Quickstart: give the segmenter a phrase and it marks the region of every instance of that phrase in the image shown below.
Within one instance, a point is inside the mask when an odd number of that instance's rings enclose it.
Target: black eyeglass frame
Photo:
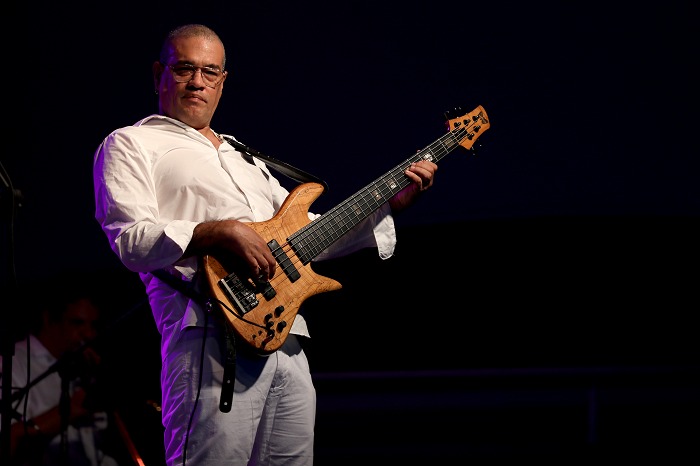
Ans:
[[[228,72],[217,68],[207,67],[208,66],[199,67],[186,63],[180,63],[172,65],[161,63],[162,65],[170,69],[174,80],[179,83],[187,83],[193,79],[198,70],[202,76],[202,80],[207,87],[216,88],[224,79]],[[178,75],[178,68],[182,71],[187,69],[187,75],[183,76]],[[216,81],[211,81],[212,77],[216,77]]]

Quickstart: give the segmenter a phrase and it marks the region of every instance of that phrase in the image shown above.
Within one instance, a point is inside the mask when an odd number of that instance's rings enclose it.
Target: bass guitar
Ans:
[[[426,147],[399,164],[341,203],[313,221],[308,218],[309,207],[324,191],[324,186],[314,182],[303,182],[292,190],[275,216],[268,221],[248,223],[250,227],[265,239],[278,264],[278,271],[270,281],[260,282],[246,278],[223,260],[210,254],[201,257],[201,265],[209,291],[224,318],[233,328],[238,336],[260,354],[269,354],[280,348],[286,339],[302,303],[312,295],[340,289],[342,285],[334,279],[317,274],[311,267],[311,261],[327,248],[366,218],[412,181],[404,172],[411,163],[426,159],[436,163],[459,146],[472,151],[474,142],[491,126],[484,107],[479,106],[469,113],[447,120],[448,132]]]

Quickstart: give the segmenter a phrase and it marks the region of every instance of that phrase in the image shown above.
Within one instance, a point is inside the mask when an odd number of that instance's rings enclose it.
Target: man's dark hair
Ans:
[[[30,311],[25,317],[28,330],[32,333],[37,333],[42,325],[42,316],[45,312],[51,322],[60,322],[69,305],[83,299],[88,299],[99,308],[99,289],[96,285],[97,278],[92,274],[63,273],[43,278],[40,286],[35,283],[31,286],[24,286],[19,298],[23,304],[19,306]]]

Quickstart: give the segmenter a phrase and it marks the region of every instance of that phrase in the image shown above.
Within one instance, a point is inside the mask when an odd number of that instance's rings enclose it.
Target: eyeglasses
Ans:
[[[214,88],[221,83],[226,72],[223,71],[217,68],[205,67],[199,67],[189,64],[177,64],[175,65],[166,65],[172,72],[175,81],[179,83],[187,83],[193,79],[197,71],[201,71],[202,80],[207,87]]]

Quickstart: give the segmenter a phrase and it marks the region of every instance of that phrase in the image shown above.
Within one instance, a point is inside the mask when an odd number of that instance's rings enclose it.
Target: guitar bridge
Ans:
[[[218,281],[219,286],[233,304],[240,315],[244,315],[256,307],[259,303],[254,291],[249,288],[236,274],[232,273]]]

